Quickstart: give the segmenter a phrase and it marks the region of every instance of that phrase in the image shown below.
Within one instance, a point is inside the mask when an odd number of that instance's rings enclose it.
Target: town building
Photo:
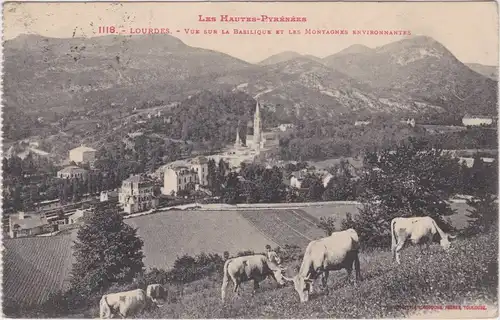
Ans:
[[[285,123],[287,124],[280,124],[278,127],[279,130],[283,132],[287,132],[286,131],[293,128],[294,126],[294,125],[290,123]]]
[[[370,121],[366,121],[358,120],[356,121],[355,121],[354,125],[357,126],[365,126],[370,124],[372,122]]]
[[[166,169],[164,173],[164,186],[161,192],[166,195],[178,195],[179,191],[184,191],[190,189],[196,189],[196,185],[199,185],[199,176],[197,171],[189,166],[184,166],[180,165],[178,166],[174,166]]]
[[[109,202],[118,201],[119,195],[118,197],[118,192],[114,190],[110,191],[101,191],[100,194],[100,202]]]
[[[307,169],[303,169],[303,170],[292,172],[290,179],[290,187],[298,188],[299,190],[302,186],[302,183],[304,179],[308,172]]]
[[[208,159],[205,157],[200,156],[195,158],[190,161],[190,168],[196,172],[198,176],[197,180],[196,184],[197,183],[202,186],[207,186],[208,184]]]
[[[49,224],[47,218],[43,215],[32,213],[19,212],[16,214],[11,214],[9,217],[9,236],[12,238],[26,237],[33,236],[41,234],[53,232],[58,230],[58,226]]]
[[[88,173],[85,169],[75,166],[67,166],[57,172],[57,177],[63,179],[84,179],[86,178]]]
[[[69,224],[73,224],[82,222],[85,215],[92,211],[89,209],[77,209],[75,212],[68,217],[68,222]]]
[[[78,164],[79,163],[91,163],[95,161],[96,155],[96,150],[92,148],[84,146],[80,146],[69,151],[69,160],[74,162]]]
[[[127,213],[131,214],[132,213],[144,211],[157,207],[159,200],[154,195],[154,182],[151,180],[141,175],[133,175],[123,181],[119,192],[118,199],[119,203],[123,206],[123,210]]]
[[[247,130],[246,143],[243,143],[239,130],[240,126],[239,123],[236,130],[234,143],[227,147],[221,152],[208,157],[217,163],[222,160],[228,163],[231,171],[238,171],[242,163],[252,163],[263,158],[269,157],[278,150],[279,142],[279,132],[263,132],[261,122],[262,122],[259,103],[257,101],[253,122],[253,134],[250,134],[252,129],[252,122],[247,123]],[[192,169],[197,173],[198,177],[195,181],[195,188],[208,185],[208,159],[201,157],[188,160],[179,160],[160,167],[155,174],[156,176],[164,179],[164,187],[162,191],[163,194],[170,195],[186,188],[185,183],[188,183]],[[179,174],[182,179],[179,184]],[[183,181],[185,176],[186,182]]]
[[[466,115],[462,118],[462,122],[464,126],[475,126],[486,125],[490,125],[494,123],[494,121],[493,117],[488,116],[474,115],[476,116]]]

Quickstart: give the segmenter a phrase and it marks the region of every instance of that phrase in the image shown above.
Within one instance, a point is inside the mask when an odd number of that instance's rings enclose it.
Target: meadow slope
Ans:
[[[155,310],[145,312],[141,317],[154,318],[328,318],[399,317],[420,314],[424,306],[436,306],[446,308],[447,305],[486,307],[486,310],[475,311],[475,317],[498,316],[497,292],[498,280],[498,236],[493,233],[472,238],[456,240],[449,252],[442,251],[439,245],[433,245],[428,252],[423,254],[415,247],[409,247],[402,252],[402,265],[398,266],[392,262],[391,253],[387,250],[376,250],[359,253],[363,280],[355,285],[346,283],[346,270],[331,273],[329,280],[330,294],[321,290],[320,280],[316,282],[315,291],[309,302],[301,304],[296,293],[290,284],[280,288],[277,284],[268,279],[261,284],[261,288],[255,296],[251,297],[252,283],[243,284],[241,297],[235,297],[231,291],[232,283],[229,287],[229,294],[224,304],[219,295],[223,275],[219,274],[185,285],[182,296],[175,287],[169,287],[169,302]],[[463,310],[463,315],[471,315],[471,311]],[[460,310],[455,310],[454,314],[460,316]],[[438,318],[442,310],[434,314]],[[288,270],[289,275],[294,274],[293,270]]]
[[[357,213],[356,206],[347,204],[333,204],[326,206],[317,206],[298,209],[255,210],[233,211],[170,211],[124,220],[129,224],[138,229],[138,234],[144,240],[145,268],[154,267],[168,269],[172,266],[176,258],[185,254],[195,255],[201,252],[222,254],[226,250],[233,254],[247,250],[262,252],[266,244],[273,246],[297,245],[303,249],[310,240],[324,236],[324,232],[314,225],[321,216],[337,216],[339,224],[347,212]],[[52,237],[44,237],[4,240],[5,249],[3,257],[4,265],[3,290],[5,296],[16,302],[40,302],[46,299],[50,293],[67,287],[72,261],[71,243],[76,234],[76,230]],[[467,204],[452,204],[452,208],[459,209],[458,213],[450,218],[456,227],[463,227],[466,221],[465,216]]]
[[[76,235],[75,231],[69,230],[55,236],[49,237],[43,237],[12,239],[4,239],[3,242],[5,249],[3,252],[3,290],[4,300],[26,303],[38,303],[46,300],[51,292],[68,288],[70,272],[73,259],[71,248],[70,248],[72,240]]]

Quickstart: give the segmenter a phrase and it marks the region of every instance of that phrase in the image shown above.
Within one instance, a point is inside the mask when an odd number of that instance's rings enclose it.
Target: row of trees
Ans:
[[[408,199],[407,203],[415,203],[430,201],[436,197],[447,200],[450,196],[457,194],[479,195],[497,193],[497,163],[485,163],[477,154],[474,159],[474,165],[470,168],[465,164],[438,149],[434,149],[427,141],[420,139],[410,139],[396,147],[379,152],[367,152],[364,156],[364,167],[357,169],[353,168],[347,160],[343,160],[338,164],[328,169],[331,177],[325,186],[323,176],[317,174],[312,170],[304,176],[299,189],[288,186],[292,172],[306,168],[307,163],[301,163],[297,166],[288,165],[284,168],[266,168],[258,164],[242,164],[239,174],[229,171],[229,166],[222,160],[217,164],[211,159],[208,165],[208,173],[209,187],[213,193],[227,203],[334,201],[369,201],[370,192],[376,194],[390,194],[397,193]],[[406,211],[414,212],[410,206]],[[434,188],[432,192],[424,188]],[[443,208],[436,208],[437,212]]]
[[[417,126],[413,128],[399,121],[397,117],[390,117],[386,115],[373,115],[369,117],[370,124],[365,126],[354,126],[354,121],[362,118],[345,117],[333,121],[318,119],[311,121],[297,121],[295,131],[291,134],[280,139],[280,157],[285,160],[298,160],[302,161],[313,160],[319,160],[337,157],[355,156],[365,152],[378,150],[394,146],[410,137],[426,139],[432,145],[437,148],[450,149],[493,148],[498,148],[497,135],[497,130],[489,128],[469,128],[465,131],[436,134],[430,134],[422,127]]]

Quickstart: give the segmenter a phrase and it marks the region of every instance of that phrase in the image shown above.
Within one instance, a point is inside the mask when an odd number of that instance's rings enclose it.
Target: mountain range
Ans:
[[[479,63],[466,63],[467,66],[474,71],[493,80],[497,81],[498,77],[498,67],[494,66],[478,64]]]
[[[324,58],[288,51],[272,56],[257,64],[252,64],[220,52],[189,46],[171,35],[131,36],[110,36],[62,39],[30,35],[21,35],[4,43],[4,103],[6,110],[17,109],[29,114],[48,116],[82,110],[101,110],[115,106],[138,106],[149,103],[166,105],[181,101],[194,94],[204,90],[222,90],[242,91],[252,96],[271,109],[278,109],[285,115],[304,117],[332,117],[340,113],[355,111],[379,112],[439,110],[456,113],[497,113],[497,81],[493,79],[492,68],[474,65],[466,66],[441,44],[430,37],[420,36],[405,39],[372,49],[362,45],[355,45]]]

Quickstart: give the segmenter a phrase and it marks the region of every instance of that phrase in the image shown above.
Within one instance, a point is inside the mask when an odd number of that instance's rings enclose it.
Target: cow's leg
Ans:
[[[328,286],[326,285],[328,285],[328,281],[329,271],[328,270],[324,271],[322,279],[323,290],[324,289],[327,295],[329,294]]]
[[[235,282],[234,292],[236,296],[240,296],[240,287],[241,283],[238,281]]]
[[[258,281],[254,279],[254,288],[252,294],[252,296],[255,295],[255,294],[257,290],[258,288],[259,290],[259,283]]]
[[[399,253],[403,248],[405,244],[405,240],[407,239],[401,240],[403,239],[398,239],[400,240],[396,247],[394,251],[394,255],[396,259],[396,261],[399,265],[401,263],[400,260],[400,253]]]
[[[352,273],[353,265],[352,263],[346,267],[347,275],[347,280],[346,278],[347,284],[349,284],[353,281],[351,280],[352,278]]]
[[[430,248],[431,243],[432,245],[433,240],[433,236],[429,236],[429,237],[426,242],[426,249],[429,253]]]

